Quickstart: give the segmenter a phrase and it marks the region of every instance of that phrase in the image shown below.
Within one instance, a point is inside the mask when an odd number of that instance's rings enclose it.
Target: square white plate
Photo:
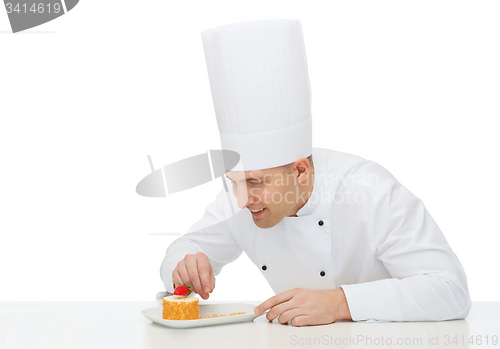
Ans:
[[[228,315],[232,313],[245,312],[247,314],[232,315],[206,319],[186,320],[166,320],[162,318],[162,306],[160,306],[143,310],[142,313],[146,318],[158,324],[174,328],[188,328],[236,323],[249,322],[264,314],[256,315],[254,312],[256,305],[244,303],[222,303],[218,304],[199,304],[200,309],[199,316],[208,316],[216,314],[221,315]]]

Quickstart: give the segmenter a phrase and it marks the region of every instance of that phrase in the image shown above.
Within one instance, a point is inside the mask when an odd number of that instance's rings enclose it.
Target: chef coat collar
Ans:
[[[313,190],[310,197],[303,207],[297,211],[297,217],[306,216],[312,214],[319,207],[319,202],[318,198],[321,198],[320,178],[324,178],[324,174],[325,170],[323,164],[319,161],[316,162],[318,163],[314,162],[314,178]],[[313,160],[314,161],[314,157]]]

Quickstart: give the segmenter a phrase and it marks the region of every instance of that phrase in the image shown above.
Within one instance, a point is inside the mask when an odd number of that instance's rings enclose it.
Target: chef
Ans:
[[[269,283],[276,295],[256,307],[257,314],[267,311],[267,319],[298,326],[326,324],[344,319],[358,321],[433,321],[465,318],[471,305],[465,273],[457,257],[422,202],[378,164],[354,155],[312,147],[311,97],[304,44],[300,22],[296,20],[263,20],[228,25],[203,31],[202,37],[214,105],[223,149],[235,151],[240,155],[240,163],[225,174],[232,186],[233,199],[239,208],[234,213],[224,189],[208,208],[200,221],[168,247],[160,271],[166,290],[172,293],[174,284],[185,283],[206,300],[215,287],[215,277],[226,264],[236,260],[244,251]]]

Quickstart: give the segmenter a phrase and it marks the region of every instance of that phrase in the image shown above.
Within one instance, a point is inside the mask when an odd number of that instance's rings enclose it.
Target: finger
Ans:
[[[198,258],[198,270],[203,294],[208,295],[211,291],[211,274],[210,270],[212,269],[210,262],[206,256],[204,258],[202,257]]]
[[[202,298],[205,293],[203,290],[200,279],[198,268],[197,258],[193,255],[187,255],[185,259],[186,261],[187,269],[189,277],[193,287],[192,291],[199,294]]]
[[[185,262],[185,259],[178,264],[177,269],[179,273],[182,280],[180,283],[190,287],[193,288],[188,272],[187,266]],[[175,285],[178,286],[179,282]]]
[[[287,291],[283,292],[272,297],[257,306],[254,311],[257,315],[258,314],[262,313],[276,305],[277,305],[286,301],[287,301],[292,298],[294,293],[292,289]]]
[[[215,278],[212,266],[210,269],[210,284],[211,286],[210,293],[214,291],[215,285]]]
[[[282,312],[279,317],[278,320],[281,324],[286,324],[290,321],[291,321],[295,318],[302,316],[306,316],[307,314],[305,313],[303,308],[298,307]]]
[[[294,326],[298,327],[302,326],[306,326],[312,324],[310,317],[306,315],[301,315],[293,318],[290,323]]]
[[[180,274],[178,270],[178,268],[177,268],[172,272],[172,276],[174,289],[175,291],[175,287],[180,284],[184,283]]]
[[[294,305],[291,300],[286,302],[285,302],[275,306],[271,308],[269,312],[266,314],[266,318],[271,322],[275,319],[279,317],[283,314],[292,310],[298,308],[298,305]]]

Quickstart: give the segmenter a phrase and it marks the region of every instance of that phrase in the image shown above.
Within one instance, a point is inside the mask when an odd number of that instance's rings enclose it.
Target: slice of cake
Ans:
[[[162,318],[169,320],[188,320],[199,319],[199,298],[192,296],[174,296],[176,295],[163,298],[163,311]]]
[[[191,291],[189,286],[178,284],[180,285],[175,288],[173,296],[170,296],[163,298],[163,311],[162,318],[169,320],[188,320],[199,319],[199,299],[193,296],[189,296]]]

